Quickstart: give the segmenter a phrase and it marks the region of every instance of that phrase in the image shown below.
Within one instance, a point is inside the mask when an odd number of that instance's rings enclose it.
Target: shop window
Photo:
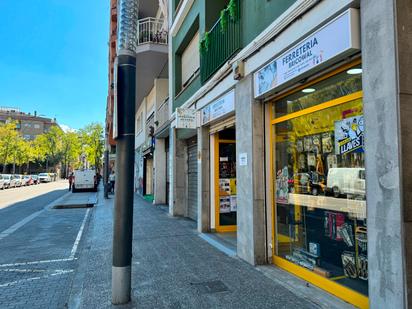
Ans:
[[[275,256],[311,271],[315,274],[364,295],[368,294],[367,224],[366,209],[364,126],[361,86],[361,74],[355,75],[343,72],[318,83],[308,86],[314,91],[305,92],[299,91],[274,102],[272,125],[274,206],[276,233]]]
[[[217,155],[216,160],[216,164],[218,168],[216,182],[218,190],[217,191],[217,212],[216,229],[218,232],[223,231],[235,231],[237,222],[237,195],[236,172],[236,152],[235,129],[226,129],[217,133],[216,144]]]

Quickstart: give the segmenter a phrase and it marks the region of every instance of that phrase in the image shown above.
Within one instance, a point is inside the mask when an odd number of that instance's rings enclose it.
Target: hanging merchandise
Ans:
[[[322,145],[323,153],[329,153],[333,152],[333,140],[331,134],[332,133],[323,133],[322,136]]]
[[[325,236],[326,236],[333,240],[340,241],[342,240],[342,237],[339,232],[345,222],[345,217],[344,215],[340,213],[330,212],[325,212],[324,218],[324,222]]]
[[[357,276],[356,262],[355,255],[353,252],[350,252],[344,251],[341,256],[344,273],[347,276],[351,278],[356,278]]]
[[[298,162],[300,171],[301,170],[305,170],[306,168],[307,159],[306,161],[306,155],[302,153],[302,154],[299,155],[299,160]]]
[[[305,136],[304,139],[304,150],[308,152],[311,151],[312,151],[313,147],[313,143],[312,138],[311,136]]]
[[[358,268],[359,278],[363,280],[368,280],[368,261],[367,256],[363,255],[360,255],[358,259]]]
[[[315,154],[311,153],[309,153],[308,156],[308,166],[311,167],[315,167],[316,165],[316,159]]]
[[[296,143],[296,148],[298,152],[303,152],[304,150],[303,143],[302,139],[298,139]]]
[[[317,154],[321,153],[321,142],[320,135],[314,135],[312,139],[313,145],[313,151]]]
[[[348,247],[353,247],[354,245],[354,241],[352,229],[352,225],[346,223],[342,225],[338,231],[338,233]]]

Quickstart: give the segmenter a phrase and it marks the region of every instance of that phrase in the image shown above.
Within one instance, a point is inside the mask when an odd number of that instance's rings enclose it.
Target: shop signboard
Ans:
[[[355,151],[363,151],[364,141],[364,120],[363,115],[359,115],[341,120],[335,122],[335,151],[337,155],[341,155]]]
[[[217,119],[229,113],[234,111],[235,107],[234,101],[235,101],[234,89],[210,104],[205,107],[201,110],[201,124],[203,125],[207,123]]]
[[[355,9],[349,9],[314,33],[297,44],[254,74],[255,93],[255,97],[259,97],[264,94],[288,82],[297,77],[302,77],[303,74],[319,67],[329,61],[344,56],[349,52],[360,49],[359,21],[359,12]]]
[[[197,127],[197,114],[196,109],[182,108],[176,108],[176,128],[181,129],[196,129]]]

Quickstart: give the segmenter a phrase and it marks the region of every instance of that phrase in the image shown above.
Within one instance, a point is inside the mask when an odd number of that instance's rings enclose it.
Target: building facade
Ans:
[[[19,108],[7,107],[0,107],[0,123],[5,123],[8,121],[17,121],[17,129],[25,140],[34,140],[37,136],[48,132],[49,129],[53,126],[58,126],[56,119],[49,118],[42,116],[38,116],[36,110],[33,114],[29,113],[21,112]]]
[[[117,53],[117,23],[118,19],[117,0],[110,0],[110,8],[109,35],[108,44],[109,48],[108,59],[108,66],[109,70],[108,75],[108,92],[106,108],[105,137],[105,148],[107,159],[108,169],[104,168],[109,172],[115,169],[115,163],[116,143],[113,137],[113,118],[114,114],[115,94],[115,64]]]
[[[196,221],[198,232],[207,238],[218,234],[223,246],[230,243],[238,257],[253,265],[271,264],[305,280],[360,308],[407,308],[412,302],[410,290],[412,277],[410,249],[411,211],[410,117],[411,73],[411,4],[406,1],[351,1],[289,0],[285,1],[237,0],[208,1],[200,0],[143,1],[139,2],[139,28],[136,71],[135,191],[158,204],[168,204],[170,215],[187,217]],[[109,88],[107,131],[110,137],[115,96]],[[108,79],[114,81],[113,73]]]
[[[360,308],[407,308],[411,277],[408,233],[410,224],[409,147],[409,85],[410,21],[406,8],[411,5],[404,1],[281,1],[221,1],[183,0],[170,2],[169,71],[169,104],[171,113],[169,135],[169,211],[172,215],[189,217],[197,221],[198,231],[205,234],[218,233],[235,242],[237,256],[254,265],[270,263],[307,281]]]

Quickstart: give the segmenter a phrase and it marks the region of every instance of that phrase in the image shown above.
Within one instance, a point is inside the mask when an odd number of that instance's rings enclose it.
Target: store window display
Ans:
[[[236,226],[237,212],[237,198],[236,175],[236,144],[235,129],[226,129],[218,133],[218,141],[217,145],[218,149],[218,180],[219,184],[218,197],[218,225],[223,227]]]
[[[274,199],[276,234],[276,255],[326,278],[365,295],[368,291],[366,196],[364,152],[364,125],[360,68],[355,75],[349,70],[344,71],[274,102],[272,111],[273,147]]]

